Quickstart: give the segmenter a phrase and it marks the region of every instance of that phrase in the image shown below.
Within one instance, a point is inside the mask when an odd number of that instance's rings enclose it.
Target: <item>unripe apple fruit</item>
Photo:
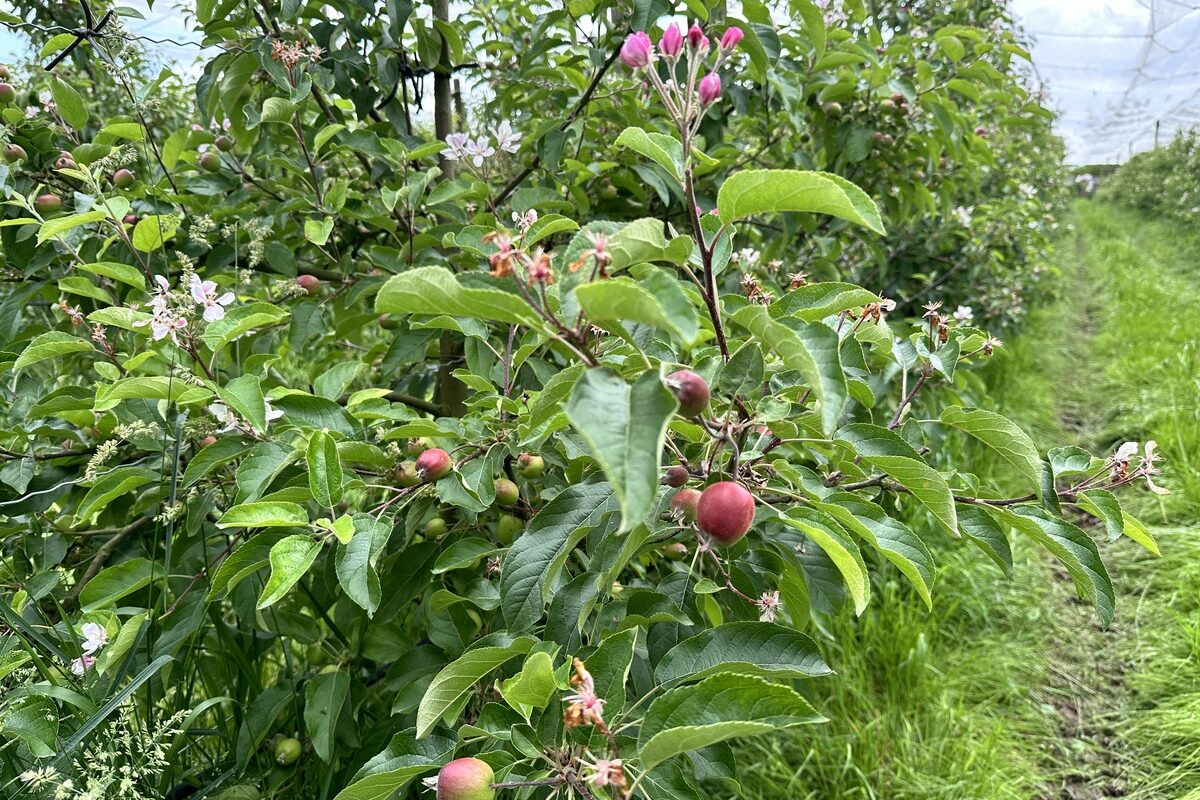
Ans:
[[[406,445],[408,452],[414,456],[418,456],[433,445],[427,437],[420,437],[418,438],[411,438],[407,440]]]
[[[430,538],[438,538],[445,534],[447,530],[447,522],[440,516],[434,516],[423,525],[423,531],[426,536]]]
[[[681,542],[669,543],[663,547],[663,553],[668,560],[675,561],[681,561],[687,558],[689,554],[689,550],[685,544]]]
[[[7,104],[13,103],[16,99],[16,92],[13,86],[6,82],[0,82],[0,103]]]
[[[445,450],[438,448],[431,448],[420,454],[415,463],[417,473],[421,480],[427,482],[437,481],[448,474],[452,468],[452,462],[449,455]]]
[[[113,173],[112,179],[112,183],[119,188],[126,188],[132,185],[135,180],[134,174],[131,170],[122,168]]]
[[[329,663],[329,655],[320,643],[314,643],[306,648],[305,655],[305,659],[310,666],[319,667],[323,666]]]
[[[509,514],[501,514],[499,520],[497,528],[497,536],[501,543],[505,545],[510,545],[523,529],[524,525],[520,518]]]
[[[495,800],[495,790],[490,786],[494,779],[494,772],[487,763],[475,758],[461,758],[450,762],[440,769],[437,778],[437,789],[436,800]]]
[[[497,504],[503,507],[511,507],[517,504],[519,497],[519,488],[513,481],[503,478],[495,480],[495,499]]]
[[[296,277],[296,284],[310,296],[314,296],[318,293],[321,281],[315,275],[304,274]]]
[[[216,443],[217,439],[215,436],[210,434],[210,435],[205,436],[199,440],[200,447],[207,447],[212,445]]]
[[[11,76],[10,68],[6,65],[0,64],[0,80],[7,81]]]
[[[685,524],[690,524],[696,520],[701,491],[693,488],[684,488],[676,492],[670,503],[670,508],[673,514]]]
[[[295,763],[299,758],[302,752],[302,745],[297,739],[289,737],[280,740],[274,747],[274,755],[277,763],[283,766],[289,766]]]
[[[698,504],[697,519],[700,530],[722,545],[732,544],[740,539],[749,529],[754,519],[755,505],[753,495],[741,484],[731,481],[724,481],[710,485],[701,493]]]
[[[664,481],[669,487],[678,488],[683,486],[689,481],[690,475],[687,469],[678,465],[669,468],[666,472]]]
[[[400,320],[392,317],[391,315],[385,314],[381,314],[378,319],[381,328],[391,330],[400,327]]]
[[[61,198],[55,194],[44,194],[38,196],[34,202],[35,209],[40,213],[54,213],[61,209]]]
[[[213,152],[206,152],[200,155],[198,162],[199,166],[206,171],[211,172],[218,172],[221,168],[221,162],[219,156]]]
[[[77,168],[77,164],[70,153],[63,151],[56,160],[54,165],[56,169],[60,170],[73,169]]]
[[[233,139],[226,135],[218,135],[214,141],[214,146],[219,150],[223,152],[227,152],[233,149],[235,143]]]
[[[838,102],[834,101],[825,104],[823,109],[826,116],[835,118],[841,116],[843,112],[843,106]]]
[[[26,152],[21,146],[11,143],[5,146],[3,153],[5,160],[9,163],[14,163],[24,159],[28,156]]]
[[[900,106],[904,106],[907,102],[907,98],[903,93],[899,92],[895,92],[891,97],[891,99],[895,105]]]
[[[128,214],[123,217],[123,222],[128,225],[136,225],[139,220],[138,216],[135,214]]]
[[[521,453],[518,458],[518,470],[521,476],[530,479],[539,477],[543,474],[545,465],[544,460],[541,456],[527,453]]]
[[[666,383],[675,395],[680,405],[679,412],[686,417],[693,417],[699,415],[707,408],[710,398],[710,392],[707,382],[698,374],[689,370],[681,370],[673,373],[667,377]]]
[[[397,466],[394,471],[394,477],[401,487],[410,487],[419,484],[421,480],[416,468],[414,462],[406,460]]]

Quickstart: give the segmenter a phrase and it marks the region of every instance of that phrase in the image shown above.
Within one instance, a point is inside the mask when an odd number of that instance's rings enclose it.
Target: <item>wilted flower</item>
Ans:
[[[574,673],[570,679],[571,686],[575,689],[575,693],[565,697],[568,705],[564,712],[564,723],[569,727],[578,727],[583,724],[604,725],[602,713],[605,701],[596,696],[594,680],[580,659],[574,658],[573,663]]]
[[[506,277],[512,273],[512,267],[515,254],[511,237],[507,231],[494,231],[482,237],[484,242],[494,242],[499,250],[488,258],[491,266],[491,276],[499,278]]]
[[[72,661],[70,666],[72,673],[78,676],[82,676],[89,669],[95,664],[95,658],[89,655],[83,655]]]
[[[653,46],[648,34],[639,31],[632,34],[624,40],[620,52],[620,58],[625,65],[632,69],[644,68],[650,64]]]
[[[627,788],[626,777],[623,768],[623,764],[620,758],[611,759],[599,758],[594,761],[581,760],[587,769],[588,773],[586,780],[596,786],[601,787],[611,786],[623,791]]]
[[[534,282],[544,284],[548,284],[553,283],[553,275],[550,258],[549,254],[539,249],[528,269],[529,279]]]
[[[756,603],[760,610],[760,621],[765,622],[774,622],[776,618],[777,613],[782,606],[779,591],[773,591],[771,592],[764,592]]]
[[[191,277],[190,288],[191,294],[196,303],[204,308],[203,317],[206,322],[210,322],[222,319],[225,315],[225,307],[234,301],[234,296],[232,292],[227,292],[217,297],[217,283],[207,280],[202,280],[194,273]]]

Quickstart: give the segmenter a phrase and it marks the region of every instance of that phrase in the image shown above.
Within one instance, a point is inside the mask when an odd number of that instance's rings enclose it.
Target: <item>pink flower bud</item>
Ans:
[[[742,30],[738,27],[732,26],[725,31],[720,42],[720,49],[725,52],[729,53],[736,49],[744,35]]]
[[[674,58],[681,52],[683,45],[683,35],[676,24],[672,23],[664,32],[659,43],[659,48],[664,55],[670,58]]]
[[[688,30],[687,38],[689,44],[692,49],[701,52],[708,49],[709,45],[707,38],[702,28],[695,22]]]
[[[699,82],[698,93],[701,104],[706,106],[712,103],[719,98],[722,88],[720,77],[715,73],[709,73]]]
[[[620,51],[620,57],[623,63],[632,69],[646,68],[650,63],[653,46],[649,37],[645,32],[635,32],[625,39]]]

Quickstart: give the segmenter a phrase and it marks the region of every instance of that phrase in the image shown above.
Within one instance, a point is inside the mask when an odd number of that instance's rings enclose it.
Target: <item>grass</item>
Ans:
[[[1117,623],[1100,632],[1089,610],[1074,601],[1069,582],[1040,551],[1018,546],[1018,566],[1011,580],[961,546],[942,553],[934,610],[928,613],[899,581],[888,582],[863,617],[840,616],[823,648],[838,674],[814,688],[816,703],[832,721],[783,740],[761,740],[744,744],[758,769],[746,770],[746,798],[1087,798],[1121,794],[1141,800],[1200,799],[1200,537],[1187,528],[1200,514],[1200,239],[1112,207],[1082,204],[1075,210],[1076,232],[1059,245],[1063,296],[1035,310],[1026,332],[1011,342],[984,377],[989,398],[1042,442],[1076,443],[1106,453],[1123,441],[1155,439],[1167,460],[1162,483],[1173,491],[1164,501],[1142,490],[1122,497],[1145,520],[1160,526],[1156,531],[1164,556],[1158,560],[1125,540],[1104,548],[1119,596]]]

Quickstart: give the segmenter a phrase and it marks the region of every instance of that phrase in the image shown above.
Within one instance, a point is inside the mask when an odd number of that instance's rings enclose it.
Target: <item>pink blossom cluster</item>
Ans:
[[[139,326],[150,325],[152,337],[155,341],[170,337],[175,344],[179,344],[178,333],[187,327],[191,310],[186,301],[181,302],[179,297],[172,293],[169,281],[163,275],[155,275],[156,288],[150,300],[151,319],[133,323]],[[202,316],[205,322],[212,322],[224,318],[226,307],[236,299],[231,291],[218,295],[217,283],[192,274],[189,283],[189,299],[202,310]]]
[[[689,85],[693,82],[697,73],[694,67],[710,48],[709,39],[698,23],[694,23],[685,33],[673,22],[663,33],[656,48],[646,32],[635,32],[626,39],[620,51],[620,58],[625,65],[634,70],[649,68],[653,63],[657,54],[661,55],[672,69],[687,47]],[[713,104],[721,95],[722,85],[718,70],[724,59],[736,50],[744,35],[740,28],[732,26],[725,30],[719,40],[714,37],[718,51],[718,61],[709,72],[700,78],[695,88],[696,97],[702,107]]]

